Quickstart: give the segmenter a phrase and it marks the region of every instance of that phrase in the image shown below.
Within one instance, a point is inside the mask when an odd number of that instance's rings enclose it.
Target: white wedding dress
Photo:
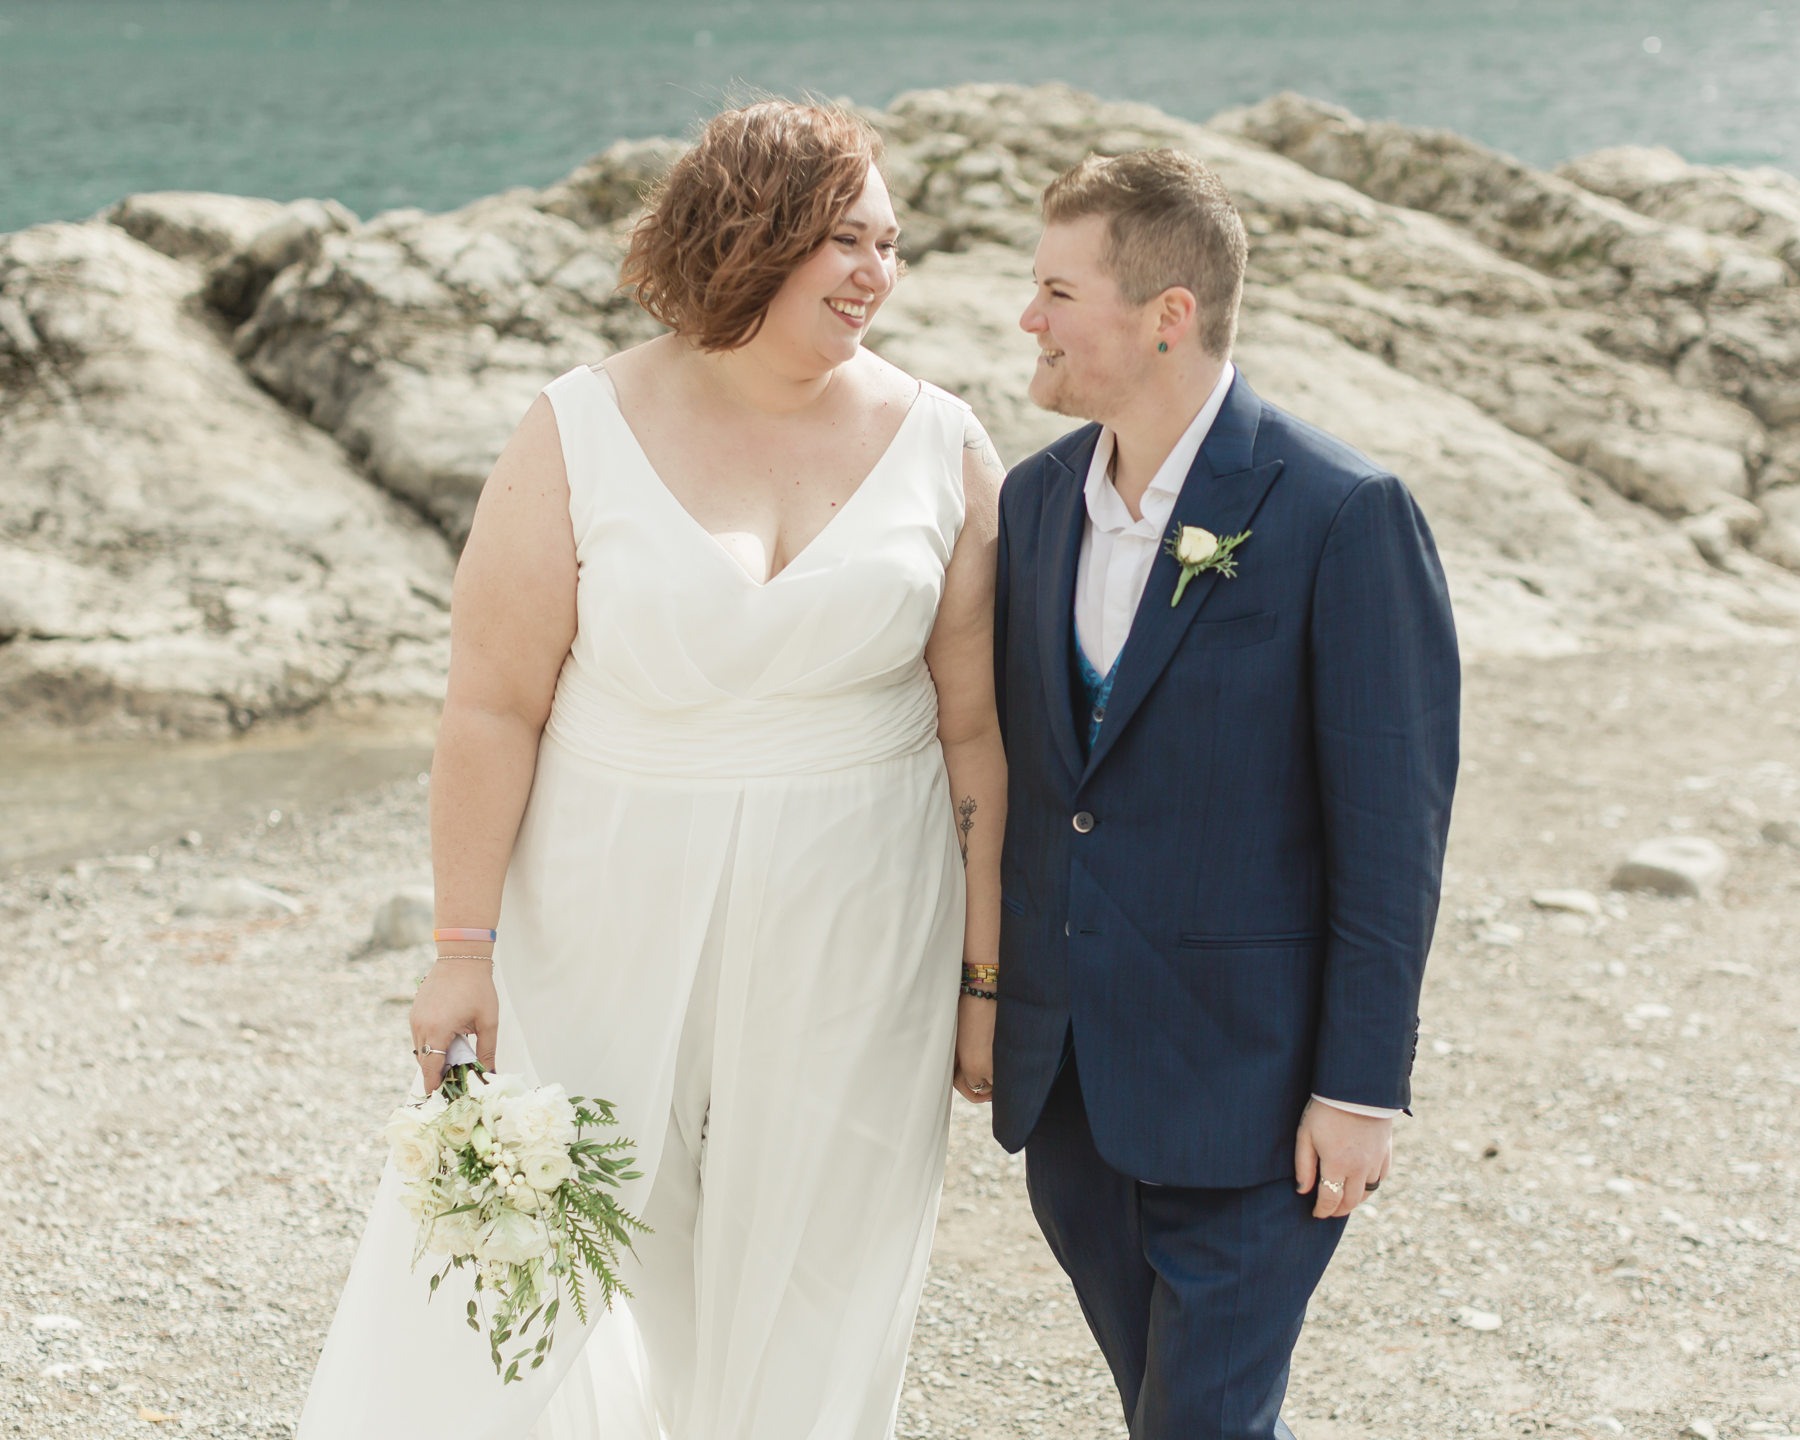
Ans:
[[[498,919],[499,1067],[614,1102],[644,1178],[625,1187],[622,1203],[653,1227],[623,1267],[633,1297],[584,1331],[566,1302],[550,1364],[504,1388],[464,1316],[470,1272],[427,1301],[427,1265],[411,1274],[412,1229],[388,1167],[313,1380],[300,1427],[301,1440],[875,1440],[890,1436],[933,1232],[946,1148],[965,887],[936,724],[936,693],[922,657],[962,519],[963,403],[925,384],[883,458],[820,535],[780,573],[759,586],[656,477],[603,378],[582,367],[547,386],[563,442],[579,564],[578,633],[561,675]]]

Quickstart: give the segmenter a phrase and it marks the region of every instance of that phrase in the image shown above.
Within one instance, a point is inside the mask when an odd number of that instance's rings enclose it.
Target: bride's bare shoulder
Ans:
[[[867,400],[878,405],[898,404],[904,408],[910,405],[919,392],[920,380],[871,351],[864,349],[849,366],[855,375],[859,388]]]

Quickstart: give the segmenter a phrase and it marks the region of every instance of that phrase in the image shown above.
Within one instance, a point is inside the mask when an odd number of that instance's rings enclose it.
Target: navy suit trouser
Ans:
[[[1027,1180],[1034,1213],[1051,1247],[1073,1283],[1087,1322],[1109,1364],[1134,1440],[1294,1440],[1279,1416],[1291,1357],[1310,1297],[1324,1272],[1347,1222],[1312,1218],[1312,1197],[1297,1195],[1291,1177],[1243,1189],[1164,1187],[1138,1181],[1109,1167],[1096,1148],[1082,1098],[1075,1056],[1071,1049],[1026,1146]]]

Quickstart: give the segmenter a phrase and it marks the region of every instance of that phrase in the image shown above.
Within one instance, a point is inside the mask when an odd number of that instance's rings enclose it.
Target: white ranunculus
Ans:
[[[526,1093],[528,1088],[522,1078],[516,1075],[505,1074],[488,1077],[478,1091],[472,1089],[471,1093],[478,1096],[481,1106],[483,1124],[490,1134],[495,1134],[503,1102]]]
[[[415,1113],[407,1112],[404,1117],[397,1115],[384,1129],[384,1138],[388,1141],[394,1161],[401,1174],[410,1180],[422,1180],[434,1175],[438,1169],[440,1146],[436,1132],[419,1122]]]
[[[573,1174],[574,1168],[566,1146],[550,1143],[532,1147],[521,1158],[525,1182],[531,1189],[543,1192],[553,1191]]]
[[[478,1101],[471,1097],[465,1096],[452,1103],[445,1113],[437,1128],[445,1144],[455,1150],[461,1150],[470,1144],[474,1128],[481,1120],[481,1107]]]
[[[433,1199],[429,1185],[415,1183],[402,1187],[399,1198],[401,1204],[415,1222],[420,1221],[433,1207]]]
[[[539,1220],[515,1209],[503,1208],[483,1229],[477,1239],[475,1253],[484,1261],[502,1264],[520,1264],[546,1252],[550,1243],[546,1226]]]
[[[1199,526],[1183,526],[1178,537],[1176,558],[1184,566],[1203,564],[1215,554],[1218,548],[1218,538],[1211,532]]]

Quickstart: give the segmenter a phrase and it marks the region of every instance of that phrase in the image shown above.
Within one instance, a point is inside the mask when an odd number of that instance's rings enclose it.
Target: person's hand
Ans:
[[[993,1046],[997,1002],[964,995],[959,996],[954,1082],[956,1090],[973,1103],[982,1104],[991,1102],[993,1095]]]
[[[1298,1126],[1295,1154],[1297,1190],[1301,1195],[1317,1189],[1313,1216],[1320,1219],[1347,1216],[1389,1172],[1392,1159],[1393,1121],[1358,1114],[1309,1100]]]
[[[440,1084],[451,1039],[458,1035],[472,1035],[479,1063],[487,1070],[493,1070],[498,1008],[491,963],[480,959],[450,958],[437,961],[419,988],[409,1015],[413,1044],[428,1095]]]

